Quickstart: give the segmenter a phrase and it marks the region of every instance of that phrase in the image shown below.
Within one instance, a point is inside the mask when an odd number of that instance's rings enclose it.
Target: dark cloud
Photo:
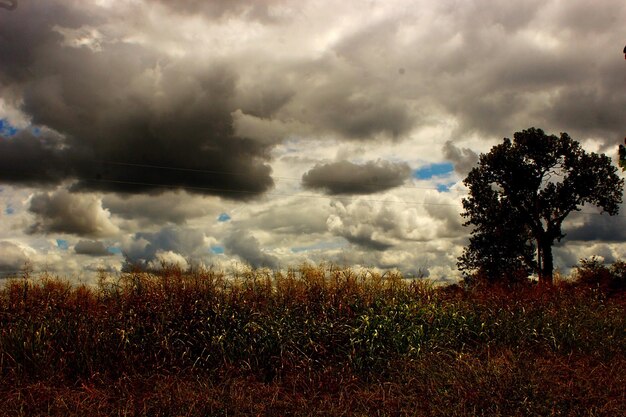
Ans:
[[[622,242],[626,241],[626,219],[622,210],[619,216],[610,216],[605,213],[602,215],[585,215],[572,212],[569,217],[579,219],[582,217],[584,218],[584,223],[568,228],[564,228],[564,232],[566,233],[565,242],[572,241],[577,241],[590,242],[594,241],[615,242]]]
[[[444,112],[455,117],[460,124],[456,133],[460,135],[475,133],[497,138],[509,135],[527,126],[538,125],[553,131],[566,131],[576,137],[601,136],[606,142],[623,135],[618,121],[625,118],[626,97],[618,93],[626,88],[626,80],[623,76],[623,62],[619,53],[624,41],[612,35],[621,32],[626,12],[625,3],[619,0],[609,0],[598,13],[589,13],[589,4],[583,1],[573,1],[557,7],[553,3],[537,1],[495,5],[489,2],[441,2],[436,11],[440,24],[429,24],[428,30],[410,41],[410,49],[420,51],[404,60],[407,73],[417,72],[422,82],[416,81],[407,91],[414,91],[417,97],[427,97],[431,109],[443,107]],[[399,32],[416,16],[408,13],[406,18],[387,26],[387,37]],[[378,48],[391,62],[399,58],[386,51],[397,50],[393,42],[387,42],[387,49]],[[373,50],[365,56],[373,58]]]
[[[349,242],[363,248],[378,251],[384,251],[394,246],[393,245],[381,242],[374,239],[372,237],[365,234],[361,235],[357,234],[347,234],[342,236]]]
[[[193,58],[176,60],[161,57],[154,51],[136,44],[103,41],[101,49],[96,51],[86,47],[70,47],[58,27],[69,24],[73,27],[94,23],[91,16],[75,16],[55,1],[46,8],[45,22],[40,8],[33,8],[34,16],[23,13],[0,26],[0,82],[15,92],[15,101],[36,125],[49,127],[60,135],[53,140],[24,133],[12,139],[1,138],[0,180],[15,183],[57,183],[63,179],[75,180],[74,190],[96,190],[135,193],[157,193],[174,188],[184,188],[190,192],[217,195],[234,199],[248,199],[272,188],[271,169],[267,164],[269,145],[234,135],[232,114],[237,108],[235,98],[237,82],[236,72],[226,64],[217,62],[201,62]]]
[[[183,192],[167,192],[158,196],[146,195],[136,195],[135,196],[108,194],[103,197],[103,206],[115,216],[129,220],[137,220],[141,226],[148,226],[167,223],[184,224],[187,220],[204,216],[219,210],[217,199],[194,195]]]
[[[243,84],[239,86],[241,96],[240,101],[241,111],[246,114],[260,118],[268,118],[273,116],[282,108],[289,103],[296,94],[294,87],[287,84],[277,74],[273,73],[265,79],[254,81],[260,81],[253,86]]]
[[[528,25],[542,12],[542,8],[546,5],[546,1],[536,0],[529,0],[519,4],[509,3],[494,4],[488,1],[480,1],[461,3],[450,1],[445,1],[438,4],[437,9],[444,15],[450,18],[460,27],[470,31],[469,33],[479,32],[482,28],[489,28],[496,26],[501,29],[506,33],[512,33],[523,28]]]
[[[17,183],[28,186],[54,185],[75,174],[76,169],[81,163],[81,158],[73,151],[63,150],[63,139],[58,135],[51,132],[45,132],[36,136],[30,131],[19,131],[15,136],[7,138],[0,136],[0,181],[7,183]]]
[[[626,98],[616,90],[608,91],[610,87],[583,86],[576,88],[572,88],[562,92],[555,96],[549,116],[567,131],[573,134],[597,134],[615,140],[614,134],[623,128],[626,117]]]
[[[273,187],[268,151],[283,138],[265,142],[237,135],[233,126],[233,113],[255,116],[284,127],[287,120],[311,127],[316,134],[333,134],[345,139],[374,140],[382,137],[402,139],[415,129],[433,122],[425,115],[443,113],[458,119],[460,135],[476,132],[499,138],[531,125],[539,125],[547,130],[567,131],[574,136],[600,134],[609,141],[620,136],[626,103],[622,60],[599,56],[597,51],[606,50],[612,40],[603,35],[589,39],[585,33],[600,30],[618,32],[625,8],[621,1],[611,0],[607,5],[606,19],[589,18],[579,2],[556,9],[535,1],[519,5],[494,5],[481,2],[452,7],[446,1],[432,11],[439,18],[423,32],[415,29],[421,10],[408,8],[403,16],[362,23],[355,31],[348,30],[322,54],[279,60],[253,51],[249,57],[234,56],[205,59],[196,56],[173,58],[146,44],[124,42],[104,32],[94,45],[71,42],[72,31],[91,26],[105,30],[106,12],[95,8],[89,12],[67,1],[27,2],[13,13],[5,13],[0,28],[0,84],[35,124],[47,126],[59,133],[52,147],[48,137],[3,138],[0,144],[0,180],[28,184],[76,180],[75,190],[99,190],[133,193],[157,193],[170,188],[184,188],[193,192],[246,200]],[[204,13],[211,18],[256,19],[262,24],[270,22],[273,8],[287,6],[283,2],[199,1],[157,2],[184,14]],[[400,78],[397,68],[406,69]]]
[[[63,188],[55,191],[35,194],[31,199],[28,208],[29,212],[35,215],[35,222],[28,228],[27,232],[32,234],[37,233],[62,233],[83,236],[109,236],[118,232],[118,228],[111,221],[109,213],[102,208],[101,200],[93,195],[85,194],[73,194]]]
[[[554,251],[555,265],[563,273],[570,273],[574,272],[574,267],[580,264],[580,260],[582,259],[600,256],[605,264],[612,263],[619,259],[609,245],[602,243],[591,244],[587,243],[578,243],[573,242],[568,245],[560,246],[555,246]]]
[[[17,7],[17,0],[0,0],[0,7],[11,11],[16,9]]]
[[[614,27],[623,25],[621,18],[626,10],[626,5],[622,2],[618,0],[610,0],[605,3],[606,7],[598,8],[593,8],[593,13],[590,13],[589,3],[583,0],[568,2],[567,7],[558,8],[555,18],[555,22],[560,29],[585,37],[590,35],[600,33],[608,27]]]
[[[179,0],[175,1],[163,0],[151,0],[149,1],[163,4],[171,10],[178,13],[195,15],[200,13],[209,18],[215,19],[234,18],[232,17],[242,18],[248,20],[257,20],[266,23],[271,23],[279,20],[271,11],[272,5],[280,5],[285,0],[259,0],[252,2],[244,0],[213,0],[209,1],[197,0]]]
[[[350,94],[349,92],[339,90],[334,86],[328,86],[329,91],[325,94],[321,94],[315,98],[316,112],[315,119],[316,125],[329,127],[347,138],[359,140],[371,140],[381,135],[395,139],[400,139],[410,131],[414,123],[406,105],[387,96],[379,95]]]
[[[380,161],[370,161],[364,164],[357,164],[347,161],[342,161],[325,164],[318,164],[302,176],[302,183],[305,188],[316,189],[321,189],[332,195],[371,194],[383,191],[402,185],[412,172],[407,163],[396,163]]]
[[[106,246],[102,242],[98,241],[86,240],[80,240],[74,247],[74,251],[78,254],[80,254],[97,257],[106,256],[110,256],[113,254],[108,251]]]
[[[195,57],[173,58],[140,43],[123,42],[103,32],[94,46],[69,40],[77,30],[106,21],[105,11],[87,13],[72,3],[49,1],[45,7],[35,2],[4,16],[0,29],[0,82],[35,124],[47,126],[59,133],[34,137],[28,132],[0,142],[0,180],[27,185],[75,180],[74,190],[97,190],[134,193],[158,193],[171,188],[238,199],[251,198],[273,187],[268,151],[283,138],[265,142],[237,135],[233,126],[233,114],[252,115],[271,122],[294,120],[320,133],[332,132],[348,139],[370,140],[382,137],[402,138],[426,121],[424,114],[443,111],[458,118],[462,135],[477,131],[500,138],[529,125],[540,125],[545,129],[583,134],[600,133],[607,138],[620,130],[626,106],[621,62],[593,58],[605,39],[581,43],[569,18],[581,19],[580,5],[574,5],[561,13],[548,8],[546,18],[541,1],[520,6],[472,4],[455,9],[443,5],[435,9],[449,25],[433,25],[429,32],[406,38],[406,31],[415,25],[414,13],[365,25],[335,42],[331,54],[279,63],[268,58],[259,59],[256,72],[248,73],[244,58],[216,58],[209,61]],[[243,18],[272,14],[269,10],[283,2],[263,2],[250,5],[242,1],[189,2],[159,2],[183,13],[206,12],[208,16]],[[519,31],[539,27],[555,38],[558,45],[549,48]],[[546,30],[541,22],[551,17],[572,32],[573,39],[562,45],[557,28]],[[327,189],[332,193],[353,192],[332,186]],[[611,2],[619,14],[625,10],[620,2]],[[578,22],[583,26],[597,27],[597,22]],[[405,76],[398,78],[398,67],[405,68]],[[619,19],[611,18],[608,23],[617,27]],[[277,70],[290,77],[276,76]],[[406,49],[420,52],[406,55]]]
[[[479,158],[477,153],[468,148],[461,148],[454,145],[452,141],[447,141],[444,146],[443,149],[444,158],[450,161],[454,164],[455,171],[462,176],[466,176],[476,165]]]
[[[5,84],[3,90],[10,84],[14,82],[24,82],[34,75],[34,70],[31,66],[35,60],[38,53],[44,53],[48,48],[52,47],[61,40],[59,34],[51,31],[52,25],[57,24],[64,26],[80,26],[78,16],[60,2],[46,2],[44,8],[40,2],[26,1],[12,13],[0,13],[0,60],[3,64],[0,70],[0,83]],[[50,23],[50,16],[55,16],[55,22]],[[3,91],[3,96],[7,93]]]
[[[266,253],[261,250],[259,241],[250,233],[244,230],[236,230],[224,240],[224,246],[227,254],[239,256],[244,261],[254,268],[266,267],[274,269],[279,268],[279,261],[277,257]]]
[[[409,102],[400,93],[398,98],[394,93],[394,86],[383,78],[374,79],[370,76],[363,76],[359,68],[360,62],[344,62],[345,58],[338,59],[329,55],[322,60],[310,62],[305,66],[293,68],[301,81],[307,83],[298,87],[298,93],[290,102],[290,116],[314,126],[315,130],[322,132],[327,131],[342,138],[364,142],[383,139],[404,140],[418,120]],[[301,111],[294,112],[299,106]],[[349,72],[345,67],[347,63]]]

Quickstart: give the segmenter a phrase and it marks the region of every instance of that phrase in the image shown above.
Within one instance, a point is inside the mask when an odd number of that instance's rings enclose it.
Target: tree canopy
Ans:
[[[561,133],[559,137],[545,134],[543,130],[535,127],[515,133],[513,141],[507,138],[500,144],[493,147],[489,153],[481,155],[477,166],[473,168],[464,181],[469,190],[469,197],[463,200],[463,216],[467,219],[465,225],[473,227],[468,245],[459,259],[459,268],[466,273],[482,273],[493,279],[499,279],[508,273],[537,271],[540,282],[552,282],[553,264],[552,247],[555,241],[560,241],[565,235],[562,230],[563,221],[573,211],[579,211],[585,203],[595,205],[610,215],[617,215],[622,198],[623,180],[618,177],[609,157],[602,154],[588,153],[566,133]]]

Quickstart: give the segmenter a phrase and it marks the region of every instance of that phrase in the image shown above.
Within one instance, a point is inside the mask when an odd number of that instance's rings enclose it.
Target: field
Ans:
[[[76,287],[54,277],[12,279],[0,291],[0,416],[194,416],[283,415],[360,416],[626,416],[626,305],[623,287],[615,288],[596,276],[607,271],[587,268],[576,281],[563,279],[550,288],[524,283],[513,288],[497,287],[467,289],[459,286],[437,287],[423,280],[406,280],[394,273],[379,274],[331,267],[306,265],[287,272],[253,271],[233,278],[212,270],[185,272],[171,266],[158,274],[130,273],[113,277],[101,276],[99,287]]]

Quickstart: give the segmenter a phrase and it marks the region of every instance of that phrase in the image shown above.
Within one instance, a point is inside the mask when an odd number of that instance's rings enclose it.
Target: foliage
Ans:
[[[607,415],[623,415],[626,408],[623,392],[626,343],[623,293],[604,293],[602,288],[565,283],[548,288],[528,285],[513,291],[496,285],[483,290],[454,287],[439,288],[420,280],[404,280],[399,274],[306,266],[286,272],[254,271],[233,278],[209,269],[188,273],[172,267],[158,274],[131,273],[116,277],[101,276],[99,288],[75,287],[49,276],[39,281],[20,279],[8,282],[0,292],[0,415],[95,415],[187,415]]]
[[[468,244],[458,262],[459,269],[465,274],[464,281],[472,286],[484,283],[504,282],[513,284],[527,279],[528,275],[536,269],[536,264],[534,260],[535,245],[527,227],[510,214],[515,209],[506,207],[506,203],[489,207],[490,223],[484,223],[475,228]]]
[[[588,259],[581,259],[579,264],[576,268],[576,279],[579,283],[593,287],[601,288],[605,292],[623,292],[626,288],[626,262],[618,261],[609,266],[605,265],[598,257],[593,257]]]
[[[545,134],[541,129],[531,128],[514,134],[514,141],[505,138],[502,144],[493,147],[489,153],[481,155],[478,166],[473,169],[464,181],[471,195],[463,201],[465,225],[474,227],[469,244],[459,261],[460,269],[471,272],[481,271],[497,280],[505,267],[508,271],[533,270],[538,272],[540,280],[551,283],[553,274],[552,245],[563,238],[562,223],[572,211],[579,211],[584,204],[594,204],[610,215],[617,214],[622,198],[623,180],[618,177],[609,157],[584,151],[579,144],[563,132],[560,137]],[[537,261],[533,261],[533,250],[537,251]]]

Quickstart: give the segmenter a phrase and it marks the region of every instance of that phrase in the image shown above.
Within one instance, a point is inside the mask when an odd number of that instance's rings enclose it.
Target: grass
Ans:
[[[438,288],[422,280],[406,281],[400,275],[305,265],[287,272],[253,271],[233,279],[213,270],[187,272],[171,267],[158,274],[130,273],[115,277],[101,276],[98,288],[78,287],[48,276],[36,280],[18,279],[8,282],[0,292],[0,416],[225,416],[248,415],[409,416],[512,416],[541,415],[568,416],[626,416],[626,304],[623,290],[595,282],[589,267],[581,271],[578,284],[563,282],[549,288],[527,285],[511,288],[466,289],[456,286]]]

